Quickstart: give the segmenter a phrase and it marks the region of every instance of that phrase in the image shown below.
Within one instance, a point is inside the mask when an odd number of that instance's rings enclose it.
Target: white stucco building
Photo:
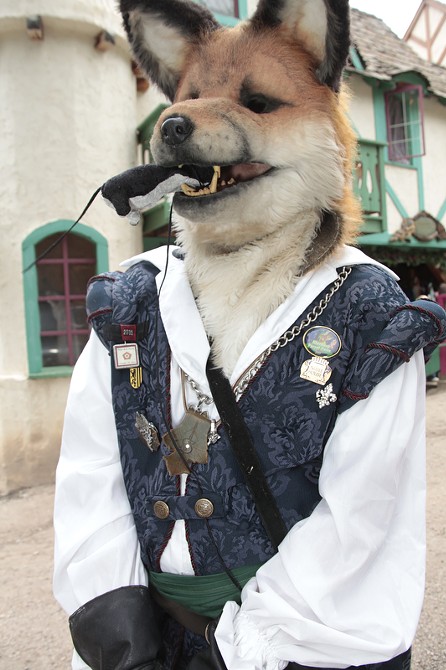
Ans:
[[[87,278],[98,272],[117,268],[120,261],[159,242],[167,213],[163,203],[148,214],[142,227],[132,228],[98,198],[77,227],[38,264],[23,272],[28,265],[74,223],[92,194],[106,179],[138,163],[149,138],[162,97],[142,80],[130,56],[120,18],[112,0],[2,0],[0,7],[0,171],[0,240],[2,255],[1,292],[3,323],[0,351],[0,494],[52,480],[58,455],[64,408],[72,366],[89,334],[84,314],[84,298]],[[379,52],[370,60],[374,39],[390,40],[382,23],[354,10],[353,29],[357,36],[348,75],[353,94],[351,117],[360,141],[361,152],[355,183],[365,205],[364,246],[379,254],[391,245],[389,240],[405,216],[412,217],[425,209],[440,222],[446,219],[446,69],[435,65],[422,69],[419,56],[400,69],[381,62]],[[423,153],[411,135],[412,156],[400,154],[398,162],[388,154],[389,128],[386,118],[386,91],[406,92],[403,103],[413,112],[422,99],[424,138]],[[206,3],[227,24],[250,15],[256,0],[210,0]],[[428,253],[417,238],[408,241],[409,252]],[[417,86],[417,98],[404,85]],[[399,253],[404,254],[404,244],[397,242]]]

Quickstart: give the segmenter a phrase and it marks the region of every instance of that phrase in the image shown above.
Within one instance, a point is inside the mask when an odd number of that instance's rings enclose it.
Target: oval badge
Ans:
[[[323,358],[330,358],[338,354],[341,348],[341,340],[338,334],[330,328],[323,326],[314,326],[304,333],[303,340],[303,344],[306,350],[313,355]]]

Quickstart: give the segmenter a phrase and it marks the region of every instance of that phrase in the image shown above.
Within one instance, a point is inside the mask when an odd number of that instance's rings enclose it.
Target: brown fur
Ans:
[[[174,201],[178,238],[186,252],[186,270],[208,334],[213,340],[214,358],[229,376],[245,345],[256,329],[292,292],[299,277],[335,252],[341,244],[353,241],[360,222],[360,207],[352,191],[352,166],[356,151],[355,140],[346,115],[347,93],[338,86],[326,85],[320,75],[321,68],[335,73],[340,61],[332,63],[325,50],[327,41],[320,24],[312,34],[305,32],[315,18],[315,6],[294,0],[287,0],[287,17],[273,26],[265,22],[262,11],[252,20],[230,29],[204,27],[200,37],[188,35],[183,23],[179,33],[173,25],[168,2],[165,16],[147,14],[144,31],[135,38],[139,51],[156,47],[159,51],[150,55],[171,68],[170,78],[178,81],[174,102],[160,117],[154,131],[151,146],[155,161],[163,166],[190,165],[226,165],[229,171],[264,165],[265,173],[214,194],[192,196],[176,195]],[[186,119],[189,125],[187,134],[179,140],[163,133],[163,124],[171,128],[174,119]],[[274,105],[265,112],[251,107],[253,94],[266,97]],[[167,37],[157,41],[157,30]],[[303,22],[303,11],[310,13]],[[156,68],[151,71],[156,80]]]

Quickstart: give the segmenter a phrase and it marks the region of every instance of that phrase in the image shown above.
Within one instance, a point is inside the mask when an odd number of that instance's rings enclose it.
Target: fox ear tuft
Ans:
[[[251,20],[253,25],[259,27],[276,27],[283,26],[317,61],[318,65],[316,73],[320,81],[336,91],[339,89],[343,69],[348,57],[350,42],[350,17],[348,0],[259,0],[258,7]]]
[[[207,9],[189,0],[120,0],[120,8],[128,38],[136,61],[151,81],[155,83],[170,100],[174,99],[180,78],[184,69],[188,53],[207,34],[215,30],[219,25]]]

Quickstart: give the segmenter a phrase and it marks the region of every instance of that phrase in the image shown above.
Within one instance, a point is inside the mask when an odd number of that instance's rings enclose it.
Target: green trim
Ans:
[[[362,60],[357,50],[354,46],[350,46],[349,53],[350,58],[354,67],[358,72],[363,71],[365,70],[364,65]]]
[[[239,10],[240,19],[243,20],[247,19],[249,14],[248,9],[248,0],[238,0]]]
[[[417,174],[418,206],[419,211],[424,210],[425,200],[424,184],[423,163],[421,156],[412,158],[410,165],[395,162],[388,159],[387,136],[387,128],[385,111],[384,92],[383,88],[373,88],[373,99],[376,137],[378,141],[386,144],[384,151],[385,161],[385,166],[399,167],[408,170],[416,170]],[[392,200],[403,218],[407,218],[408,214],[405,208],[386,178],[382,183],[385,183],[386,192]],[[423,77],[414,73],[406,73],[403,75],[399,75],[393,79],[394,86],[400,82],[416,84],[418,85],[423,82]],[[386,223],[385,227],[388,228],[387,223],[387,213],[383,213],[383,219]],[[383,175],[385,179],[385,168]],[[445,213],[446,211],[446,201],[445,203]]]
[[[150,209],[143,213],[143,237],[167,225],[168,225],[171,205],[170,201],[166,199],[157,204]]]
[[[410,216],[401,202],[390,184],[386,178],[385,184],[386,192],[390,197],[396,207],[402,218],[407,218]]]
[[[418,211],[423,211],[425,208],[424,185],[424,181],[423,166],[422,157],[413,157],[414,167],[416,168],[417,172],[418,199]]]
[[[240,20],[238,17],[229,16],[227,15],[221,14],[214,12],[213,14],[218,22],[222,25],[229,26],[227,27],[232,27],[238,24]]]
[[[409,240],[390,242],[391,235],[388,233],[380,233],[378,234],[368,234],[359,236],[357,241],[359,245],[388,246],[392,248],[409,249],[417,248],[432,251],[441,251],[446,248],[446,240],[435,240],[424,242],[418,240],[412,236]]]
[[[67,366],[43,367],[40,334],[40,317],[38,303],[38,292],[37,267],[34,265],[23,274],[23,282],[27,346],[29,374],[31,377],[52,376],[66,376],[71,367]],[[44,225],[34,231],[25,238],[22,244],[22,260],[24,269],[35,262],[35,245],[43,239],[54,234],[66,232],[74,222],[70,220],[57,220]],[[72,233],[86,238],[96,245],[96,274],[108,271],[108,244],[106,239],[97,231],[79,222]]]
[[[446,198],[445,200],[440,208],[440,209],[436,217],[440,222],[446,213]]]
[[[67,377],[71,376],[73,369],[71,366],[55,366],[53,367],[43,368],[42,372],[30,373],[29,378],[33,379],[52,378]]]
[[[141,146],[141,162],[144,164],[153,160],[150,149],[150,141],[152,137],[155,125],[163,111],[168,108],[169,105],[165,103],[160,103],[137,127],[137,141]],[[149,157],[149,161],[145,160],[145,153],[147,150]]]
[[[392,78],[392,82],[395,86],[399,83],[411,84],[423,87],[423,94],[430,94],[428,88],[430,85],[428,79],[421,74],[415,71],[408,71],[403,73],[399,73]]]
[[[214,12],[213,13],[218,22],[223,25],[231,27],[237,25],[240,21],[248,18],[248,0],[238,0],[239,17],[235,17],[227,15]]]
[[[221,573],[199,576],[195,576],[166,573],[158,573],[149,571],[149,581],[161,595],[186,607],[193,612],[213,618],[219,617],[226,602],[234,601],[240,604],[240,591],[228,577],[227,573]],[[262,564],[257,564],[250,566],[243,566],[230,570],[233,575],[242,587],[254,576]]]

